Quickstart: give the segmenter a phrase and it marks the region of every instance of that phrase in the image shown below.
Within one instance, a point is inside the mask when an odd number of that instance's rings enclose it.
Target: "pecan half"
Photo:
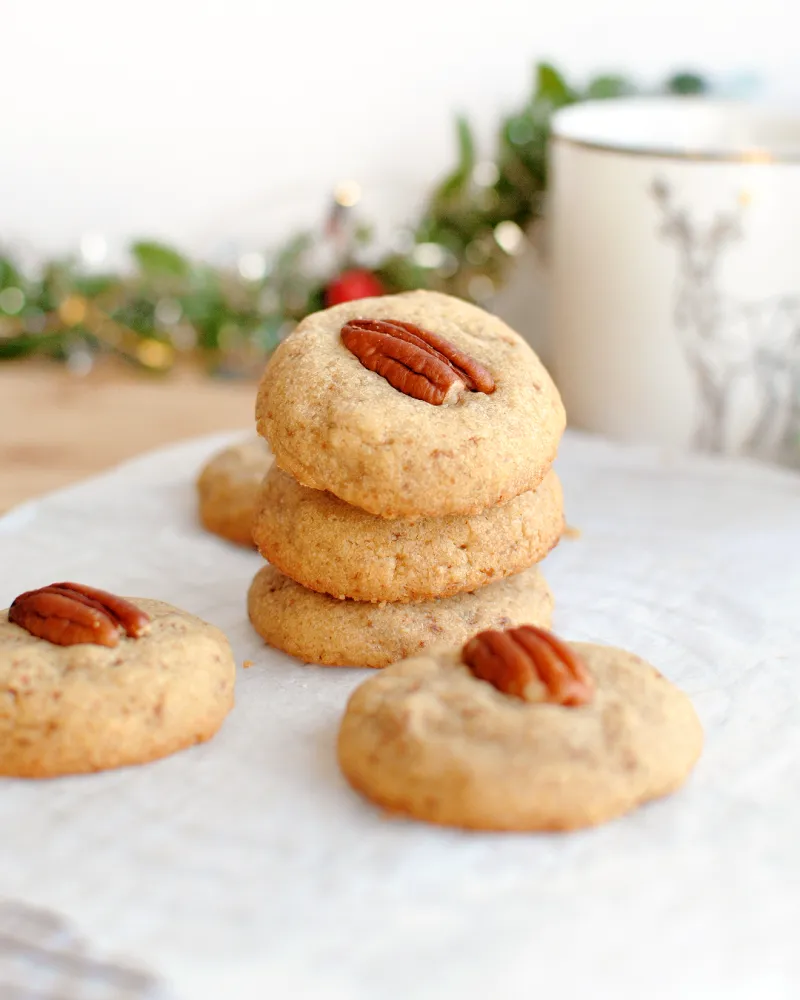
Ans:
[[[588,703],[594,695],[594,682],[584,663],[569,646],[551,633],[530,624],[503,631],[483,631],[465,644],[461,658],[475,676],[491,684],[503,693],[531,702],[550,702],[566,706],[576,706]]]
[[[10,606],[8,619],[33,635],[58,645],[89,643],[110,647],[117,646],[122,630],[131,638],[141,637],[148,629],[151,617],[130,602],[107,592],[80,584],[64,582],[20,594]]]
[[[364,366],[382,376],[394,387],[405,394],[435,405],[441,405],[449,395],[457,394],[465,389],[491,394],[495,389],[494,379],[486,368],[446,339],[412,324],[396,320],[357,318],[345,323],[341,331],[342,342]]]

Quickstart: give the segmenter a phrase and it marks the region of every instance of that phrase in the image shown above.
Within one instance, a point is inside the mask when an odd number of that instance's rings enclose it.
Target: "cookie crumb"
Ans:
[[[579,539],[583,535],[580,529],[576,527],[570,525],[566,525],[563,532],[563,537],[567,538],[571,540],[575,540]]]
[[[250,660],[245,660],[242,665],[244,669],[248,669],[254,665],[254,661]]]

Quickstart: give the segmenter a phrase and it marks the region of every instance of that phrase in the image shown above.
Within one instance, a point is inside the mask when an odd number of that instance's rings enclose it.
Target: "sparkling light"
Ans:
[[[13,287],[5,287],[0,293],[0,310],[9,315],[15,315],[21,311],[25,304],[25,298],[24,294],[19,288]]]
[[[76,295],[70,295],[59,304],[58,311],[59,315],[63,323],[68,326],[76,326],[80,324],[85,320],[87,312],[87,302],[82,296]]]
[[[179,302],[173,298],[163,298],[158,300],[155,307],[154,314],[156,321],[163,326],[171,326],[177,323],[180,319],[182,315],[182,308]]]
[[[101,265],[106,258],[108,251],[108,245],[105,237],[100,234],[92,233],[83,236],[80,242],[80,253],[84,263],[91,266]]]
[[[334,199],[338,205],[347,208],[355,206],[361,198],[362,192],[360,184],[353,180],[345,180],[336,185],[333,193]]]
[[[69,350],[66,361],[66,365],[71,373],[78,376],[87,376],[93,368],[94,360],[92,353],[83,345],[82,345]]]
[[[141,341],[136,348],[136,353],[139,360],[142,364],[149,368],[167,368],[171,361],[173,356],[172,348],[167,343],[148,338]]]
[[[412,256],[415,263],[422,267],[429,268],[437,268],[442,266],[447,260],[447,252],[445,248],[439,244],[435,243],[423,243],[416,246],[412,252]]]
[[[526,240],[525,235],[521,228],[513,221],[508,220],[500,223],[494,228],[494,238],[500,248],[510,255],[518,255],[524,251]]]
[[[475,184],[480,187],[490,187],[496,183],[499,177],[499,171],[495,163],[491,161],[483,161],[475,164],[472,173],[472,179]]]
[[[238,261],[238,269],[240,274],[245,280],[256,281],[263,279],[267,271],[267,262],[265,257],[262,253],[256,252],[249,252],[241,255]]]

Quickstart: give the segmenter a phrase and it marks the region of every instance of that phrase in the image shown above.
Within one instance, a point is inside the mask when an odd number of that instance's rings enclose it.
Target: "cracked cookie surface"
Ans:
[[[211,738],[233,706],[235,665],[227,638],[219,629],[186,612],[156,600],[128,598],[151,618],[147,634],[137,638],[122,637],[114,648],[86,643],[59,647],[8,621],[8,611],[0,611],[0,774],[8,776],[44,777],[101,770],[149,761]]]
[[[248,593],[248,612],[255,629],[267,643],[306,662],[334,666],[382,667],[432,646],[461,644],[480,630],[532,622],[546,628],[551,619],[553,603],[552,595],[543,577],[535,567],[501,581],[494,582],[474,593],[411,604],[396,603],[378,604],[338,599],[308,590],[267,564],[255,577]]]
[[[526,342],[498,318],[456,298],[433,292],[418,291],[348,303],[308,316],[276,349],[262,376],[256,407],[258,431],[271,445],[278,465],[307,487],[329,491],[346,502],[382,517],[416,517],[474,513],[537,488],[552,464],[566,422],[562,402],[549,374]],[[463,391],[452,404],[435,405],[402,393],[380,375],[368,369],[341,342],[341,328],[348,321],[358,317],[390,319],[417,325],[446,339],[486,367],[497,385],[492,393]]]

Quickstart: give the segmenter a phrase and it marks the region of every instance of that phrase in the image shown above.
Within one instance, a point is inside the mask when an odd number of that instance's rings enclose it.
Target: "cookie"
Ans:
[[[145,634],[135,639],[123,634],[112,647],[84,641],[73,645],[56,645],[10,621],[8,611],[0,611],[0,776],[45,777],[94,771],[147,762],[213,737],[233,705],[235,665],[228,641],[220,630],[194,616],[160,601],[131,598],[136,607],[151,617]]]
[[[563,500],[561,484],[552,470],[537,489],[471,516],[459,515],[411,520],[376,518],[328,493],[304,487],[275,465],[266,476],[253,529],[254,541],[264,557],[279,570],[307,588],[339,598],[347,597],[360,601],[420,601],[472,591],[492,581],[513,575],[542,560],[560,539],[563,528]]]
[[[308,316],[276,350],[263,374],[256,405],[258,432],[270,442],[278,465],[307,487],[329,491],[344,501],[381,517],[431,517],[474,513],[537,488],[552,464],[565,426],[564,408],[551,378],[527,343],[496,317],[458,299],[438,293],[419,291],[343,304]],[[397,323],[410,325],[438,345],[444,337],[459,365],[442,362],[440,352],[406,343]],[[365,317],[390,320],[397,336],[356,328],[351,350],[343,341],[342,328]],[[450,386],[441,406],[407,393],[423,387],[423,395],[439,379]],[[410,368],[433,370],[429,382]],[[388,357],[392,352],[407,363]]]
[[[197,481],[199,516],[204,527],[209,531],[229,541],[242,545],[253,546],[252,526],[256,500],[265,475],[272,464],[272,456],[263,438],[253,438],[227,447],[213,456],[202,469]]]
[[[460,644],[480,630],[531,621],[546,625],[552,616],[553,599],[545,580],[535,568],[504,580],[493,583],[475,593],[413,604],[375,604],[337,599],[306,589],[267,564],[254,578],[248,594],[248,612],[255,629],[267,643],[306,662],[332,666],[382,667],[431,646]]]
[[[578,706],[526,701],[503,692],[473,674],[462,661],[462,650],[435,651],[398,663],[361,685],[351,696],[338,735],[338,756],[341,769],[352,786],[382,807],[432,823],[485,830],[567,830],[597,824],[623,814],[643,802],[669,794],[682,784],[702,751],[702,729],[690,700],[652,667],[627,651],[592,644],[576,643],[569,646],[583,661],[595,688],[589,703]]]

